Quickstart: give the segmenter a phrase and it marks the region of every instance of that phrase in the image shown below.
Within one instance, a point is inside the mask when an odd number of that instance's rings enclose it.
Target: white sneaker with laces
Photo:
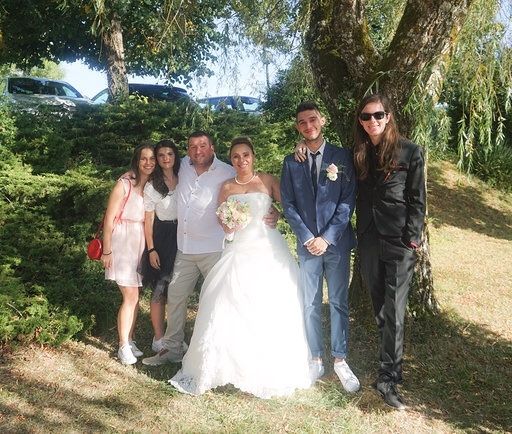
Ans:
[[[176,363],[181,362],[185,353],[189,346],[184,342],[183,342],[180,350],[170,350],[163,348],[160,352],[153,356],[145,358],[141,361],[145,365],[154,366],[158,366],[167,363]]]
[[[359,381],[348,365],[344,359],[343,361],[334,363],[334,371],[338,376],[341,382],[343,387],[347,392],[352,393],[356,393],[360,388],[360,383]]]
[[[163,340],[163,338],[156,340],[153,337],[152,345],[152,349],[155,353],[159,353],[164,347]]]
[[[143,352],[136,346],[136,342],[132,340],[133,341],[129,341],[129,345],[132,352],[135,357],[139,357],[143,355]]]
[[[323,362],[321,361],[310,361],[309,366],[310,377],[313,383],[315,382],[323,376],[325,372]]]
[[[129,344],[126,344],[119,348],[118,353],[118,357],[121,363],[127,365],[135,364],[137,361],[137,359],[132,352],[131,348],[130,348]]]

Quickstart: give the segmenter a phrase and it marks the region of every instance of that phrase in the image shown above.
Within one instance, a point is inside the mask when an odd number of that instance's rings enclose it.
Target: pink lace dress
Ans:
[[[133,187],[133,183],[130,193],[129,179],[123,178],[118,181],[123,183],[125,195],[129,194],[121,218],[115,224],[112,236],[112,263],[110,268],[105,271],[105,278],[109,280],[114,280],[118,285],[130,287],[142,286],[142,277],[137,271],[138,266],[145,246],[144,225],[144,211],[143,198]]]

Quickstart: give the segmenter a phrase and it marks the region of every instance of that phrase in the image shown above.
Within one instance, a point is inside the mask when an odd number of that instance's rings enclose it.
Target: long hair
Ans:
[[[162,148],[170,148],[173,150],[175,157],[174,165],[172,169],[175,176],[178,176],[180,165],[180,161],[181,161],[177,146],[173,140],[169,139],[165,139],[158,142],[155,146],[155,157],[159,156],[158,155],[158,151]],[[163,196],[167,196],[169,189],[165,182],[164,177],[163,171],[157,162],[155,169],[152,175],[152,180],[153,186],[157,192],[158,192]]]
[[[382,139],[379,145],[379,152],[377,162],[377,170],[387,172],[393,169],[395,164],[394,160],[400,145],[399,144],[400,133],[396,124],[393,110],[390,99],[386,96],[378,93],[368,95],[362,99],[356,111],[354,125],[354,149],[353,147],[354,160],[357,176],[360,180],[366,179],[369,172],[369,154],[373,145],[368,135],[359,121],[359,116],[366,105],[370,103],[381,103],[386,113],[390,114],[389,120],[383,133]]]
[[[144,143],[137,146],[134,151],[131,161],[130,165],[131,171],[131,178],[135,180],[135,186],[139,185],[141,178],[139,169],[139,165],[141,154],[144,149],[149,149],[154,152],[154,145],[150,143]]]

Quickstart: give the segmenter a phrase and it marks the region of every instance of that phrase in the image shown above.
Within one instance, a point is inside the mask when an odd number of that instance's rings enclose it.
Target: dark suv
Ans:
[[[188,101],[190,98],[186,90],[178,87],[172,86],[153,84],[149,84],[129,83],[129,94],[148,98],[148,100],[155,100],[175,102],[176,101],[183,100]],[[92,99],[93,103],[98,104],[102,104],[108,102],[108,89],[104,89],[97,94]]]

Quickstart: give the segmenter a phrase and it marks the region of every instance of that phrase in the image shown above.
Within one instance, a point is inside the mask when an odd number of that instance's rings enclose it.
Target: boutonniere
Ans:
[[[326,171],[326,175],[328,179],[332,181],[336,181],[338,179],[338,175],[342,173],[343,173],[343,167],[342,165],[338,166],[332,163],[325,169]]]

